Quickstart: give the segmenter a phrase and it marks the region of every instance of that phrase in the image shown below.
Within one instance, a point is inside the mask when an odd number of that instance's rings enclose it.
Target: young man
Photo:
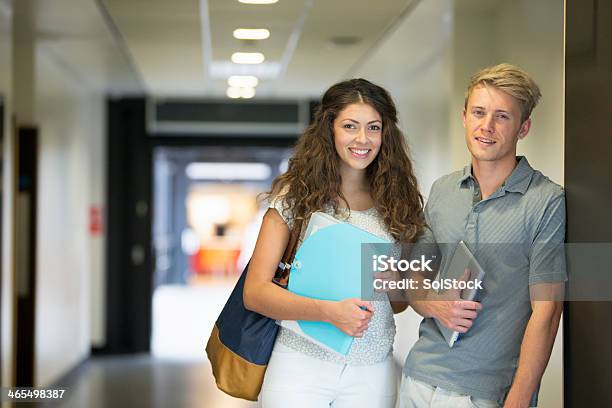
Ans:
[[[429,228],[419,241],[442,243],[454,248],[459,241],[465,241],[485,271],[481,302],[442,299],[443,294],[434,294],[434,300],[411,300],[411,305],[423,318],[419,339],[407,357],[400,394],[402,408],[434,407],[523,407],[535,406],[539,382],[549,359],[562,311],[562,303],[549,296],[534,297],[534,293],[559,290],[566,279],[564,258],[560,253],[565,235],[565,206],[563,189],[530,166],[525,157],[516,157],[517,142],[527,136],[531,126],[530,114],[541,96],[537,84],[520,68],[506,63],[484,69],[474,75],[468,87],[462,116],[466,142],[472,163],[461,170],[438,179],[432,187],[425,211]],[[462,334],[460,339],[451,349],[435,324],[434,317],[445,326]]]

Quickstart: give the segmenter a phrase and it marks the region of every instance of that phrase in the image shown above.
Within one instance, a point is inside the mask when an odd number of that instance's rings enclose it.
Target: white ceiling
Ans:
[[[105,16],[105,11],[93,0],[12,0],[0,0],[0,34],[3,35],[0,45],[1,55],[11,55],[10,46],[20,46],[12,43],[13,28],[22,29],[21,33],[25,36],[30,36],[35,43],[38,57],[51,59],[73,79],[90,89],[112,94],[141,94],[144,88],[144,84],[130,60],[129,55],[113,31],[111,20]],[[0,61],[0,78],[4,80],[11,77],[12,65],[10,59]],[[32,27],[11,27],[23,18],[32,22]],[[0,91],[6,91],[8,85],[0,82]]]
[[[261,79],[256,96],[266,98],[317,97],[331,84],[350,75],[383,39],[385,34],[418,0],[290,0],[281,0],[271,5],[248,5],[232,0],[99,0],[117,30],[117,38],[123,42],[149,94],[160,96],[224,97],[228,76],[241,70],[255,70]],[[267,61],[259,66],[240,66],[229,62],[231,54],[236,51],[264,52]],[[240,27],[253,28],[268,28],[272,34],[269,39],[253,42],[245,42],[232,37],[233,30]],[[334,45],[331,40],[335,37],[357,37],[360,41],[351,45]]]

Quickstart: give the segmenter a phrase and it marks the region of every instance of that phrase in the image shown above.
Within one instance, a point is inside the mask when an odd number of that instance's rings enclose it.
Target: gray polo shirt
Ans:
[[[531,313],[529,285],[547,282],[562,282],[567,280],[564,257],[559,257],[552,248],[565,241],[565,205],[563,189],[531,167],[525,157],[517,157],[517,166],[501,187],[485,200],[481,200],[480,189],[471,172],[471,166],[438,179],[432,187],[425,211],[426,218],[429,228],[418,241],[452,244],[439,247],[451,248],[462,239],[466,242],[485,271],[484,290],[480,297],[483,308],[471,327],[452,348],[448,346],[432,318],[425,318],[420,325],[419,339],[408,355],[404,368],[404,374],[429,384],[462,394],[502,402],[511,385],[517,365],[523,335]]]

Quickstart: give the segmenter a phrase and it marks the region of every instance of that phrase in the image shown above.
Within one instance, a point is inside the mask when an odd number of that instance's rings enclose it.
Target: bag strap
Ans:
[[[287,287],[292,263],[296,253],[300,235],[301,233],[303,223],[303,219],[299,219],[294,221],[292,230],[291,230],[288,243],[284,253],[279,264],[273,280],[273,282],[285,288]]]

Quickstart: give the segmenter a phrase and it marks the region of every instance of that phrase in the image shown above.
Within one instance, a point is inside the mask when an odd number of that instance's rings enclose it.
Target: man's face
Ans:
[[[477,85],[472,91],[469,96],[466,109],[462,115],[467,146],[474,160],[488,162],[515,160],[517,141],[527,135],[532,121],[528,119],[521,124],[521,111],[519,103],[514,97],[492,86]]]

